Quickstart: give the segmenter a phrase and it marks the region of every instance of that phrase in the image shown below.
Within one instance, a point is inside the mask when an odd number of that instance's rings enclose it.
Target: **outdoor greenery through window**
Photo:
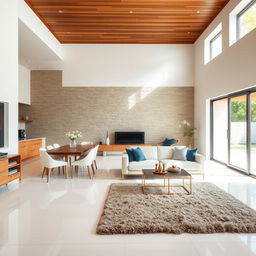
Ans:
[[[212,101],[211,108],[211,135],[212,152],[211,154],[213,159],[223,162],[248,174],[256,175],[256,97],[256,93],[255,88],[252,88],[236,95],[237,94],[232,94],[225,97]]]
[[[234,122],[241,122],[245,120],[246,120],[246,102],[244,101],[232,101],[231,104],[231,121]],[[252,122],[256,122],[256,102],[252,101],[251,104],[251,120]]]
[[[238,24],[238,39],[242,38],[245,35],[251,31],[255,28],[256,28],[256,0],[252,0],[237,16]]]

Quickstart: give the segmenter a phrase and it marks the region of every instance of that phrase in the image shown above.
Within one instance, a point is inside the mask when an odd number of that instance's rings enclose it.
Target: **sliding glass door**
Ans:
[[[229,143],[230,153],[230,160],[229,164],[238,168],[246,172],[248,166],[247,159],[248,159],[247,150],[247,95],[243,95],[239,96],[230,98],[230,139]]]
[[[212,104],[213,116],[212,115],[213,125],[213,139],[212,143],[213,157],[214,159],[221,162],[226,163],[228,162],[228,139],[227,135],[228,129],[228,100],[229,99],[225,98],[223,99],[214,101]]]
[[[251,174],[256,176],[256,88],[247,90],[242,93],[229,95],[225,97],[211,101],[211,158],[226,164],[247,174]]]
[[[251,104],[250,105],[251,113],[250,117],[251,121],[250,129],[251,133],[250,140],[251,138],[250,151],[250,163],[251,161],[250,172],[251,174],[256,175],[256,92],[252,93],[251,92],[250,99]]]

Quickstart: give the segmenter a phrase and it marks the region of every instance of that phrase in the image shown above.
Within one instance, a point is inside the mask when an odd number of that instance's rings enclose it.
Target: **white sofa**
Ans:
[[[122,177],[131,176],[142,175],[142,169],[154,169],[156,164],[160,162],[165,165],[165,169],[172,165],[176,165],[184,169],[192,174],[199,174],[204,176],[204,167],[205,157],[200,154],[196,154],[195,161],[189,161],[175,160],[173,159],[174,147],[170,146],[171,147],[165,146],[141,146],[140,148],[145,156],[146,160],[138,162],[135,161],[129,162],[128,155],[126,152],[123,152],[122,157]]]

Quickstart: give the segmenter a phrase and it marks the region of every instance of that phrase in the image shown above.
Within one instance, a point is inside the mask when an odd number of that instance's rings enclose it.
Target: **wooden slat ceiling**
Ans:
[[[137,43],[142,44],[146,43],[159,44],[179,43],[189,44],[194,43],[199,36],[227,3],[229,0],[141,0],[92,0],[88,1],[84,0],[24,0],[45,24],[58,40],[62,43]]]

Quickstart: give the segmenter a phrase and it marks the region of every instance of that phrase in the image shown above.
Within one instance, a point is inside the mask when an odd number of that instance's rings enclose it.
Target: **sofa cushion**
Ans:
[[[147,160],[156,160],[158,159],[157,146],[140,146],[140,148],[142,151],[144,155]],[[138,148],[136,147],[131,147],[134,148]]]
[[[165,146],[158,146],[158,160],[171,159],[173,158],[173,147],[169,146],[171,147]]]
[[[128,156],[129,162],[135,161],[136,160],[133,152],[133,149],[126,149],[127,154]]]
[[[195,161],[195,156],[197,152],[197,148],[193,149],[189,148],[188,147],[186,157],[188,161]]]
[[[132,151],[134,155],[135,160],[138,161],[142,161],[146,160],[146,158],[142,151],[138,146],[136,149],[132,149]]]
[[[166,138],[163,143],[163,146],[170,146],[178,142],[177,141],[177,140],[173,138],[172,139]]]
[[[197,162],[188,161],[174,160],[161,160],[161,162],[165,167],[165,169],[167,169],[173,165],[175,165],[188,171],[202,170],[201,169],[201,165]]]
[[[185,146],[176,146],[175,148],[174,146],[174,150],[173,159],[176,160],[182,160],[186,161],[187,147]]]
[[[143,169],[154,169],[156,164],[159,162],[156,160],[144,160],[146,161],[135,162],[137,161],[131,162],[129,164],[128,170],[131,171],[141,171]]]

